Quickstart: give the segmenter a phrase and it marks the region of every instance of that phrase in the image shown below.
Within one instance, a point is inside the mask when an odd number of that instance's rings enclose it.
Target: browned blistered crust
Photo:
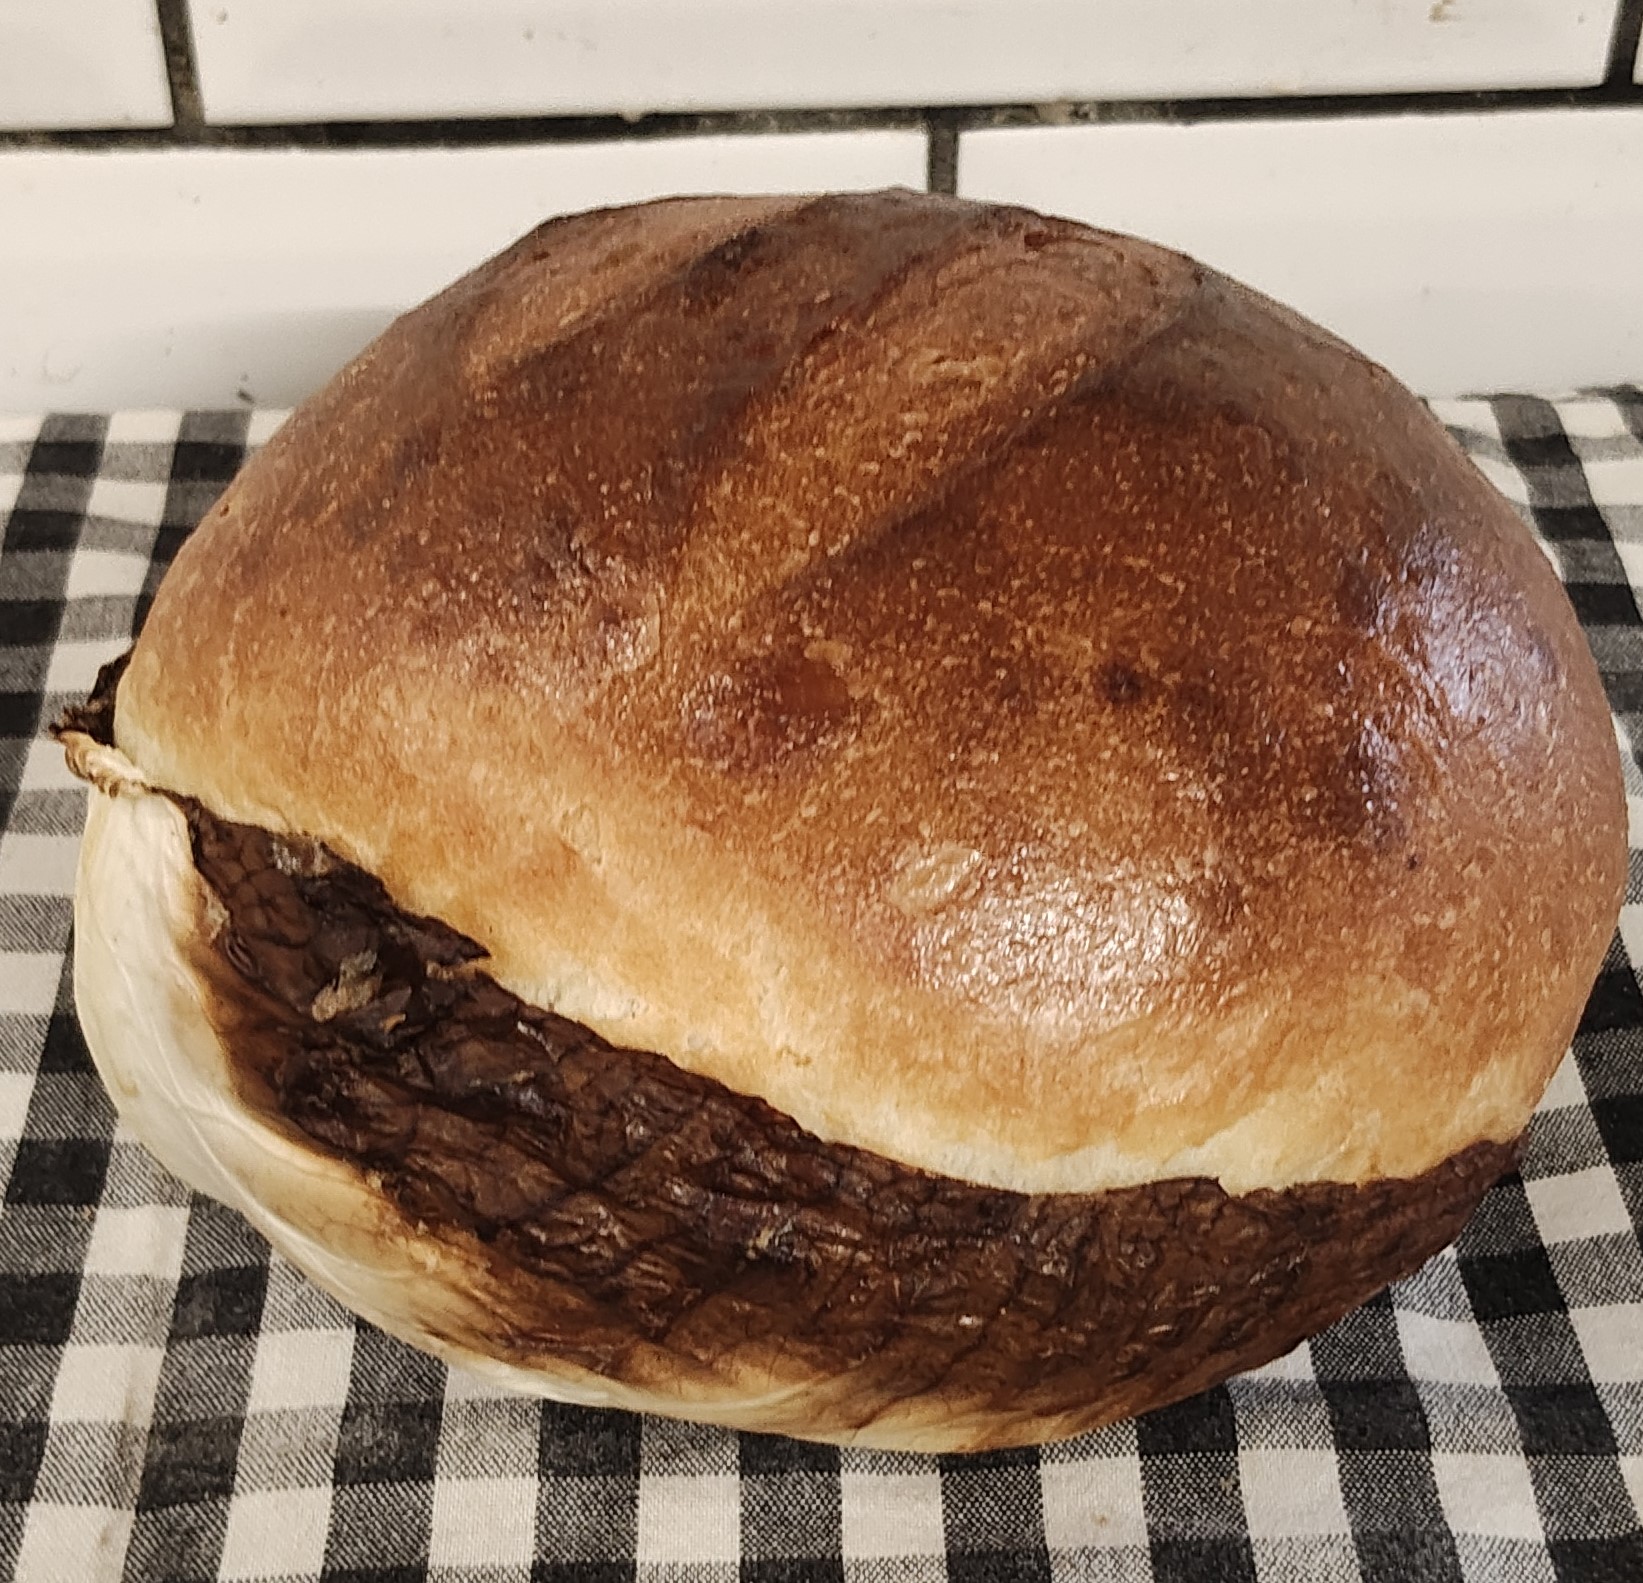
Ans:
[[[474,937],[514,993],[771,1104],[819,1135],[969,1181],[1040,1193],[1204,1174],[1240,1189],[1418,1174],[1472,1143],[1515,1136],[1564,1048],[1610,933],[1624,874],[1624,818],[1615,742],[1594,666],[1560,586],[1520,523],[1409,392],[1318,328],[1175,253],[1020,211],[898,193],[801,200],[690,199],[551,223],[402,321],[287,423],[178,555],[119,694],[119,745],[148,778],[238,821],[313,835],[382,880],[396,901]]]
[[[226,917],[214,941],[194,942],[211,1014],[252,1109],[361,1170],[401,1218],[432,1242],[483,1246],[488,1330],[443,1339],[533,1369],[583,1369],[682,1405],[727,1379],[802,1380],[813,1392],[800,1431],[843,1438],[882,1418],[983,1423],[968,1433],[991,1445],[1068,1433],[1165,1403],[1282,1353],[1442,1247],[1514,1156],[1512,1147],[1480,1143],[1414,1180],[1306,1186],[1234,1197],[1200,1178],[1086,1195],[1022,1195],[955,1181],[811,1136],[770,1106],[520,1001],[484,974],[480,948],[440,923],[397,910],[377,881],[318,846],[217,819],[185,803],[196,863]]]

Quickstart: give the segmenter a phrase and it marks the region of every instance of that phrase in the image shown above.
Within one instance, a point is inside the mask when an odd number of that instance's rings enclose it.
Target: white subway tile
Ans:
[[[1104,97],[1155,97],[1592,84],[1603,75],[1615,0],[1155,0],[190,0],[207,113],[215,121],[253,121],[814,106],[1035,102]]]
[[[1379,360],[1416,389],[1434,395],[1501,389],[1555,390],[1634,379],[1643,362],[1643,294],[1637,290],[1637,261],[1643,247],[1643,107],[1336,119],[989,129],[960,139],[959,188],[965,195],[1018,202],[1175,246],[1297,308]]]
[[[551,215],[678,192],[809,191],[923,184],[923,135],[911,131],[702,137],[523,147],[334,152],[227,150],[0,154],[0,207],[9,231],[0,261],[0,411],[293,403],[314,388],[397,315]]]
[[[151,0],[0,0],[0,129],[96,128],[168,125],[173,120],[156,11]]]

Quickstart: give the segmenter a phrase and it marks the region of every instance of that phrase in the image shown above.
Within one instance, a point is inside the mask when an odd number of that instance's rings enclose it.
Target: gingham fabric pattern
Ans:
[[[502,1396],[358,1323],[286,1265],[234,1214],[183,1189],[118,1126],[77,1031],[70,990],[71,883],[85,796],[39,731],[127,642],[176,546],[278,415],[142,413],[0,421],[0,1180],[0,1576],[27,1580],[554,1580],[558,1583],[1053,1578],[1135,1583],[1643,1580],[1643,992],[1643,780],[1628,744],[1643,737],[1643,393],[1626,389],[1555,402],[1517,397],[1445,405],[1439,412],[1494,483],[1526,514],[1567,583],[1608,683],[1632,800],[1633,868],[1626,912],[1574,1044],[1533,1124],[1522,1173],[1495,1189],[1455,1249],[1279,1363],[1173,1408],[1060,1446],[990,1456],[929,1458],[838,1450]]]

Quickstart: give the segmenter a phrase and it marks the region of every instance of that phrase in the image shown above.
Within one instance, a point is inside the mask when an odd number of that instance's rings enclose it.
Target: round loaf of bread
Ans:
[[[555,220],[402,319],[277,431],[180,551],[126,667],[63,731],[73,763],[96,785],[77,898],[79,1007],[94,1054],[131,1125],[184,1177],[241,1208],[316,1279],[388,1330],[536,1391],[820,1438],[933,1450],[1062,1436],[1175,1398],[1284,1351],[1444,1245],[1500,1174],[1569,1038],[1614,925],[1626,865],[1617,747],[1599,679],[1566,596],[1530,535],[1419,402],[1377,367],[1296,315],[1171,251],[1015,209],[888,192],[858,197],[676,200]]]

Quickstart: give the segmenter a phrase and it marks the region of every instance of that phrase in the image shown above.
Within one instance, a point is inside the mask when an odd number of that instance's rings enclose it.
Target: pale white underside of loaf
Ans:
[[[179,943],[201,927],[203,888],[192,864],[185,821],[174,803],[145,790],[129,764],[114,749],[90,749],[101,783],[119,792],[93,791],[81,853],[75,908],[75,991],[80,1020],[93,1058],[126,1126],[168,1169],[193,1188],[238,1210],[280,1253],[341,1302],[391,1334],[511,1389],[584,1405],[681,1414],[702,1421],[762,1429],[801,1422],[808,1381],[775,1383],[767,1392],[727,1388],[719,1400],[690,1393],[677,1402],[573,1368],[529,1369],[472,1351],[451,1334],[482,1332],[493,1319],[480,1295],[484,1278],[457,1250],[417,1233],[359,1172],[262,1124],[236,1097],[224,1051],[205,1011],[205,990]],[[871,1429],[836,1439],[879,1443]]]

